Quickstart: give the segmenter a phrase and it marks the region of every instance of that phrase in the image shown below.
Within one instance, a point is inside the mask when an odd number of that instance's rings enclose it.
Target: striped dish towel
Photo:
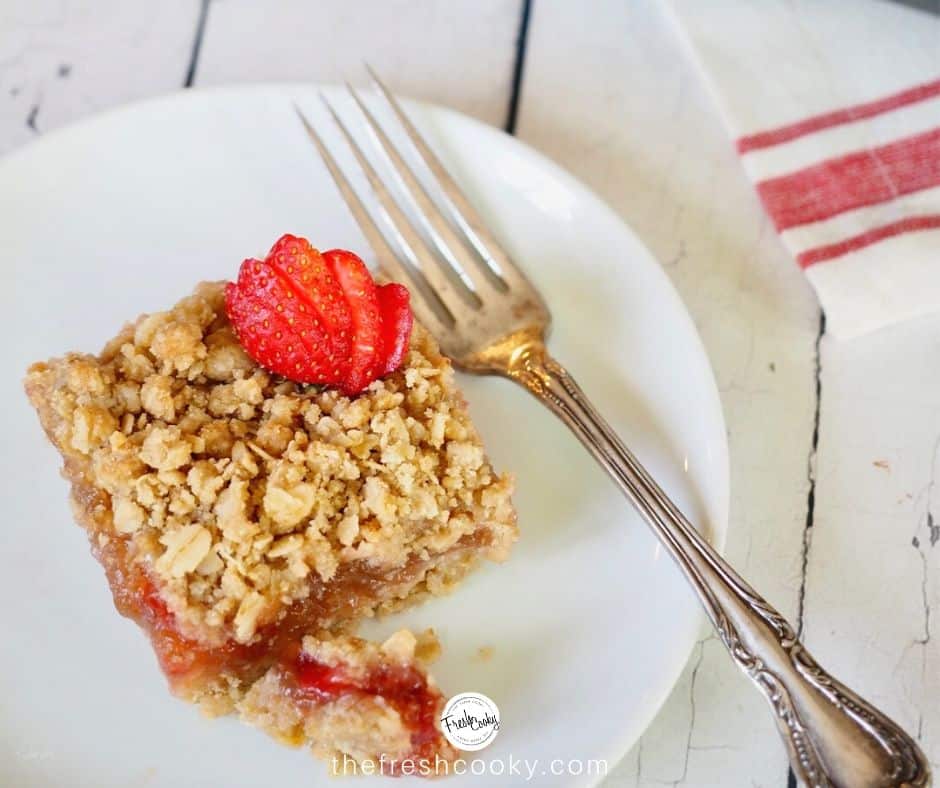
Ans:
[[[901,320],[940,311],[940,18],[880,0],[671,0],[673,11],[697,62],[705,72],[735,138],[740,158],[781,238],[816,289],[827,318],[827,330],[839,338],[852,337]]]

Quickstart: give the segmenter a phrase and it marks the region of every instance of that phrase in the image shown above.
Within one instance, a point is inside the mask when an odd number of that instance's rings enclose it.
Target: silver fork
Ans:
[[[371,186],[397,252],[378,228],[318,133],[298,108],[297,113],[386,273],[411,285],[414,312],[460,369],[475,373],[505,376],[523,386],[569,427],[649,524],[689,580],[732,658],[764,694],[770,704],[795,774],[808,786],[929,786],[931,770],[918,745],[893,721],[822,669],[805,649],[791,625],[753,589],[705,541],[597,411],[565,368],[550,356],[544,341],[551,314],[537,291],[499,245],[392,94],[370,69],[378,93],[390,108],[439,186],[444,210],[432,199],[359,94],[347,84],[360,114],[399,177],[435,250],[428,247],[330,102],[322,98]]]

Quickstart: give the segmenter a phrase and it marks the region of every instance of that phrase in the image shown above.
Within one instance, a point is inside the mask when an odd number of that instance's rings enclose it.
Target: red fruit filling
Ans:
[[[377,589],[403,583],[422,570],[422,561],[417,556],[395,571],[377,572],[356,564],[342,566],[328,585],[313,580],[310,596],[293,604],[279,621],[261,630],[257,641],[248,646],[231,641],[211,648],[180,633],[174,614],[169,610],[142,564],[131,560],[125,539],[113,538],[93,548],[107,575],[117,610],[140,625],[149,636],[160,665],[174,691],[184,696],[201,691],[219,681],[237,680],[250,685],[275,665],[288,675],[293,675],[305,700],[325,702],[350,692],[383,697],[398,712],[404,724],[411,732],[412,758],[433,758],[442,748],[442,735],[435,724],[444,699],[421,672],[411,666],[379,665],[363,678],[352,680],[342,669],[326,666],[301,653],[301,640],[326,616],[341,618],[354,616],[359,605],[373,605]],[[466,535],[454,549],[474,549],[489,540],[485,533]]]
[[[329,702],[351,693],[382,698],[398,712],[404,726],[411,731],[412,759],[432,758],[439,751],[442,735],[435,724],[445,701],[440,691],[429,686],[426,676],[413,666],[382,664],[368,671],[364,677],[353,678],[342,666],[330,666],[302,653],[291,668],[297,686],[295,692],[299,697],[316,702]]]

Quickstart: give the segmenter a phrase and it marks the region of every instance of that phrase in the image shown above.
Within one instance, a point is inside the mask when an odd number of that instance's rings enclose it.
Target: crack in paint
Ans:
[[[691,713],[686,742],[683,766],[681,776],[670,784],[675,788],[687,779],[690,754],[693,748],[692,741],[696,719],[696,710],[695,693],[697,677],[704,658],[704,646],[707,641],[715,639],[713,634],[697,642],[698,653],[691,673],[689,695]]]
[[[32,132],[36,134],[40,133],[36,123],[40,107],[38,103],[32,106],[26,118],[26,125]]]
[[[915,537],[912,542],[920,557],[922,566],[921,593],[924,615],[924,633],[922,638],[915,639],[916,643],[922,646],[925,646],[930,643],[931,637],[930,618],[931,620],[931,608],[928,595],[928,565],[926,553],[919,540]]]
[[[183,85],[184,88],[190,88],[194,85],[195,81],[201,48],[205,32],[209,10],[210,0],[201,0],[199,12],[188,66]]]
[[[804,626],[805,601],[809,556],[812,539],[812,530],[814,526],[816,481],[816,460],[818,449],[821,406],[821,357],[820,348],[822,339],[825,333],[825,313],[821,312],[818,332],[815,343],[814,381],[815,385],[815,408],[810,450],[807,461],[807,478],[809,485],[807,496],[807,511],[803,535],[801,557],[801,577],[798,597],[797,620],[797,634],[801,638]]]
[[[663,266],[669,268],[677,266],[678,264],[686,259],[687,253],[686,244],[684,239],[681,239],[677,251],[673,257],[663,263]]]
[[[800,582],[797,610],[797,637],[802,638],[804,623],[805,603],[809,557],[811,547],[815,513],[816,471],[816,461],[818,449],[822,391],[821,382],[821,342],[825,332],[826,321],[825,313],[821,310],[817,336],[815,342],[814,382],[815,386],[815,408],[810,449],[807,461],[807,477],[809,484],[807,496],[807,511],[802,540]],[[796,776],[792,768],[788,768],[786,788],[796,788],[797,784]]]
[[[520,101],[528,35],[532,11],[532,0],[522,0],[520,8],[520,18],[516,41],[516,49],[511,78],[511,85],[509,102],[504,130],[509,134],[515,135]]]
[[[926,505],[926,523],[928,531],[928,535],[931,547],[935,546],[940,539],[940,524],[936,523],[934,517],[932,509],[932,496],[936,481],[937,459],[940,452],[940,436],[939,434],[934,443],[930,469],[928,482],[925,489]]]
[[[902,661],[910,649],[917,646],[921,646],[921,680],[926,681],[928,646],[932,639],[931,622],[932,610],[928,593],[929,567],[926,545],[915,533],[911,540],[912,547],[917,551],[921,564],[921,572],[920,593],[923,612],[923,635],[913,639],[902,655]],[[937,461],[940,450],[940,435],[935,440],[931,462],[929,479],[923,493],[926,498],[924,523],[927,529],[927,538],[930,548],[934,547],[940,539],[940,525],[935,522],[932,507],[932,495],[936,483]],[[924,716],[921,710],[918,716],[916,739],[922,742]]]

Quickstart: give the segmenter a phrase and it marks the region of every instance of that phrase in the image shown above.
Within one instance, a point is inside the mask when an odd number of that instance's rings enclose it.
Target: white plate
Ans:
[[[0,580],[4,628],[0,665],[0,783],[19,786],[331,786],[323,765],[231,720],[205,721],[195,709],[170,697],[143,635],[114,612],[103,576],[69,513],[58,458],[47,444],[19,386],[27,363],[72,349],[96,351],[128,318],[172,304],[200,279],[231,278],[243,257],[263,253],[282,232],[302,233],[318,245],[370,252],[294,116],[290,99],[295,97],[335,138],[311,87],[271,86],[180,93],[109,113],[42,139],[0,162],[0,232],[4,283],[0,324],[4,345],[2,395],[5,503]],[[521,539],[509,564],[485,568],[452,596],[369,628],[380,635],[403,625],[436,627],[446,650],[435,672],[446,692],[481,691],[499,704],[503,725],[495,744],[476,755],[484,759],[540,759],[533,785],[582,785],[598,781],[587,774],[551,776],[552,759],[608,760],[611,769],[648,724],[680,673],[702,622],[697,602],[645,526],[562,425],[520,390],[502,380],[462,377],[464,389],[495,465],[516,472]],[[414,115],[505,244],[542,290],[556,318],[550,346],[685,510],[722,545],[727,522],[728,468],[725,432],[715,382],[692,322],[659,265],[617,216],[570,176],[512,138],[448,110],[413,105]],[[522,779],[465,777],[458,784],[506,785]],[[476,656],[484,645],[494,648],[489,661]]]

